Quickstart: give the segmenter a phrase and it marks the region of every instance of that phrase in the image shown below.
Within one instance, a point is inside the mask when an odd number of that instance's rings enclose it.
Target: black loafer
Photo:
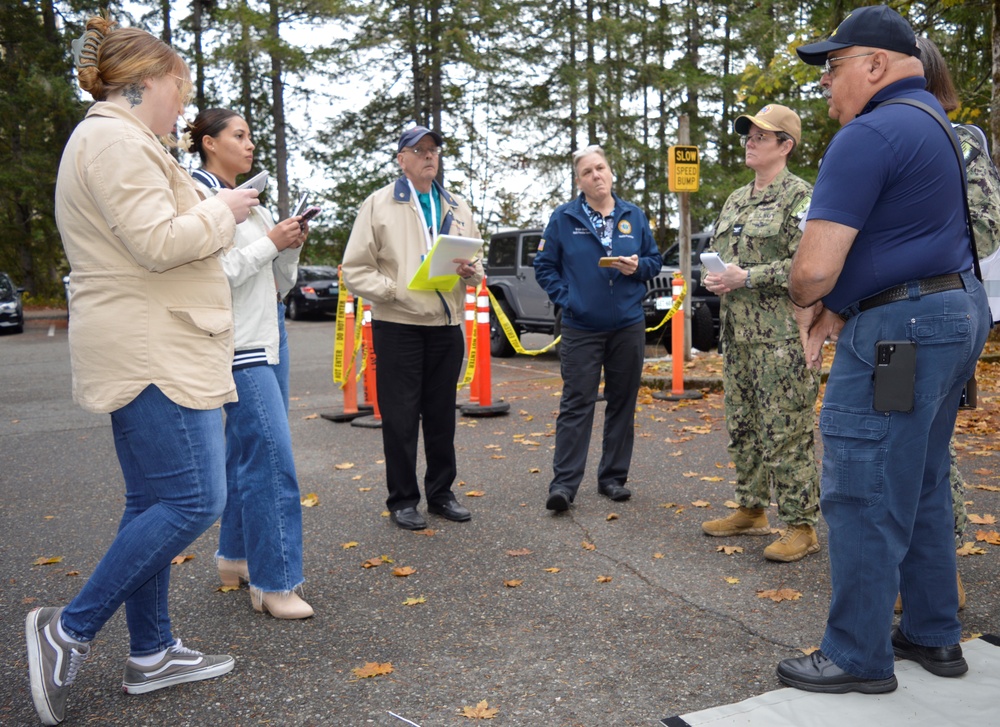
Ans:
[[[892,630],[891,639],[894,653],[897,658],[917,661],[927,671],[940,677],[956,677],[968,672],[968,665],[962,654],[961,644],[935,647],[914,644],[907,639],[898,627]]]
[[[600,494],[616,502],[628,500],[631,496],[631,491],[621,485],[615,484],[609,484],[598,488]]]
[[[427,527],[426,521],[414,507],[409,507],[390,512],[390,518],[398,527],[409,530],[421,530]]]
[[[571,499],[569,495],[565,490],[559,489],[555,489],[550,492],[546,502],[546,509],[557,512],[562,512],[568,510],[571,503]]]
[[[452,521],[461,522],[471,520],[472,514],[468,509],[461,505],[456,500],[452,499],[441,503],[428,503],[428,512],[438,515]]]
[[[894,691],[898,684],[894,675],[886,679],[862,679],[844,671],[818,650],[809,655],[781,661],[777,668],[777,675],[780,681],[789,686],[810,692],[831,693],[844,693],[853,691],[869,694],[876,694]]]

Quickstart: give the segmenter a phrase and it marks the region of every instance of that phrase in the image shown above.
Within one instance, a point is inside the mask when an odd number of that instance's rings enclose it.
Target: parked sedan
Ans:
[[[0,330],[10,330],[15,333],[22,333],[24,324],[23,309],[21,295],[24,289],[16,287],[8,274],[0,271]]]
[[[337,269],[330,266],[313,266],[301,265],[298,269],[298,281],[285,298],[286,315],[293,320],[299,320],[311,314],[336,312],[339,298],[339,287]]]

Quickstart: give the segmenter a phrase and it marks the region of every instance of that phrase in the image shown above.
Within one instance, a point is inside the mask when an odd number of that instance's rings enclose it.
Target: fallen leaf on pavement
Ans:
[[[788,588],[782,589],[758,590],[756,595],[760,598],[767,598],[775,602],[780,602],[786,600],[799,600],[801,597],[801,592]]]
[[[612,577],[610,576],[601,575],[596,578],[596,582],[601,583],[607,583],[612,581]]]
[[[392,664],[388,662],[384,663],[368,662],[361,667],[356,667],[351,670],[354,675],[360,679],[370,678],[387,674],[394,672]]]
[[[735,577],[725,577],[724,580],[728,583],[732,584],[736,584],[740,582],[740,579]]]
[[[482,491],[475,490],[471,490],[464,493],[469,497],[482,497],[485,493]]]
[[[581,544],[582,548],[586,550],[592,551],[596,549],[596,545],[587,541],[583,541]]]
[[[652,557],[655,559],[662,559],[666,556],[663,554],[659,552],[655,552]]]
[[[615,520],[619,519],[619,515],[616,513],[610,513],[606,516],[606,520],[609,521]]]
[[[241,587],[237,586],[221,586],[215,590],[220,592],[225,593],[233,591],[239,591]]]
[[[699,480],[711,482],[716,482],[723,481],[725,478],[717,476],[702,476]]]
[[[544,571],[550,573],[556,573],[560,572],[561,569],[557,567],[553,567],[549,568],[545,568]]]
[[[736,502],[731,500],[728,500],[723,503],[724,507],[731,509],[737,509],[741,506]]]
[[[735,553],[743,553],[744,551],[743,546],[735,546],[721,545],[716,548],[717,552],[722,552],[726,555],[731,555]]]
[[[189,560],[195,559],[193,554],[183,554],[177,556],[171,560],[171,564],[178,565],[176,564],[181,564]]]
[[[37,566],[55,564],[61,562],[64,558],[60,556],[61,557],[40,557],[31,563]]]
[[[392,570],[392,575],[398,577],[406,577],[416,572],[416,569],[408,566],[404,567],[397,567]]]
[[[807,656],[818,650],[818,647],[814,646],[804,647],[798,648],[802,653]]]
[[[968,513],[968,522],[975,524],[984,524],[989,525],[996,524],[997,521],[995,516],[988,514],[981,516],[977,514]]]
[[[404,600],[403,603],[404,606],[411,606],[426,603],[426,596],[421,596],[419,597],[410,597]]]
[[[992,545],[1000,545],[1000,534],[996,531],[990,531],[978,530],[976,533],[976,540],[985,542]]]
[[[310,420],[317,419],[319,415],[316,413],[312,413],[314,414],[307,415],[302,418],[305,420]]]
[[[515,557],[530,555],[533,551],[527,548],[520,548],[522,549],[511,550],[507,550],[506,553],[508,556]]]
[[[319,499],[317,493],[310,493],[301,497],[300,501],[302,506],[311,508],[317,506],[319,503]]]
[[[475,707],[465,706],[460,713],[460,716],[466,717],[472,719],[492,719],[499,712],[499,708],[489,708],[486,699],[478,703]]]
[[[956,554],[959,556],[964,557],[972,555],[981,555],[987,552],[985,549],[977,547],[973,542],[967,542],[961,547],[956,550]]]
[[[412,531],[409,531],[414,534],[418,535],[429,536],[428,537],[436,535],[436,530],[428,528]]]
[[[708,501],[700,500],[696,500],[691,503],[691,505],[697,507],[701,508],[705,508],[710,507],[710,503]]]
[[[372,558],[362,562],[361,566],[366,569],[373,568],[380,566],[382,562],[381,558]]]
[[[510,588],[515,588],[519,586],[523,583],[523,580],[517,579],[511,579],[509,580],[504,580],[503,585]]]
[[[354,463],[348,462],[336,464],[335,463],[334,468],[338,470],[345,470],[353,468],[355,466]]]
[[[351,541],[351,542],[342,543],[341,545],[342,549],[348,549],[356,547],[360,544],[359,543],[355,541]]]

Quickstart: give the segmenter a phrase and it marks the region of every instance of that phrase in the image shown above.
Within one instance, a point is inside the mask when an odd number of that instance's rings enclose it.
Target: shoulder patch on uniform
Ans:
[[[622,219],[618,224],[618,229],[621,233],[626,235],[631,233],[632,229],[631,225],[629,221]]]
[[[811,194],[804,197],[791,212],[791,216],[798,218],[800,218],[805,214],[809,207],[811,202]]]

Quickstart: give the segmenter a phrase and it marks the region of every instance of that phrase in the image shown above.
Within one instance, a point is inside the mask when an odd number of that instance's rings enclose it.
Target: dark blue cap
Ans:
[[[430,130],[422,126],[415,126],[405,131],[400,138],[397,151],[401,152],[404,147],[413,147],[425,136],[429,135],[439,147],[443,142],[442,137],[437,133]]]
[[[823,65],[830,52],[853,46],[871,47],[900,52],[920,58],[920,54],[914,33],[910,25],[898,12],[884,5],[863,7],[853,10],[840,24],[828,39],[801,46],[795,50],[800,58],[809,65]]]

